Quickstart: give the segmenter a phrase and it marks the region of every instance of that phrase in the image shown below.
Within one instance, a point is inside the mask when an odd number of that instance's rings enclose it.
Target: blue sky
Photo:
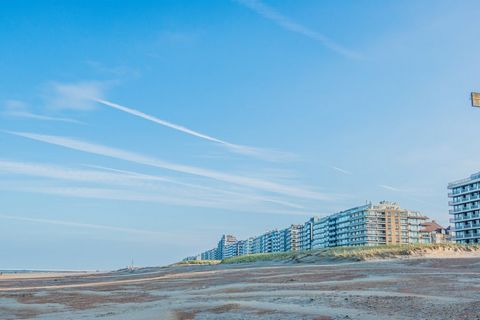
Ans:
[[[480,131],[480,111],[469,107],[469,91],[480,89],[479,37],[478,18],[480,5],[475,1],[284,1],[215,1],[3,1],[0,19],[0,204],[1,269],[22,268],[112,269],[126,266],[132,258],[140,265],[162,265],[214,246],[222,232],[234,234],[241,238],[304,221],[310,216],[331,213],[370,201],[391,200],[448,224],[447,183],[480,170],[480,150],[476,145]]]

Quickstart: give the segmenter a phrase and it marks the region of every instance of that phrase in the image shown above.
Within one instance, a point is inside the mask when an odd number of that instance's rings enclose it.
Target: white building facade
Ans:
[[[428,218],[415,211],[403,209],[396,203],[384,201],[377,204],[369,203],[324,217],[312,217],[302,225],[293,225],[281,230],[272,230],[258,236],[238,241],[233,235],[223,235],[216,248],[206,251],[200,255],[202,260],[222,259],[249,254],[284,252],[317,249],[342,246],[368,246],[398,244],[431,243],[441,241],[448,241],[448,237],[442,237],[437,235],[440,226],[427,223]],[[479,200],[480,196],[480,173],[467,181],[452,184],[452,189],[456,223],[456,228],[461,230],[457,242],[468,243],[478,243],[480,236]],[[435,240],[431,237],[435,232]],[[446,228],[444,234],[448,233]]]
[[[451,183],[447,186],[450,191],[448,195],[450,199],[449,204],[450,208],[449,213],[454,217],[449,220],[454,226],[455,233],[454,238],[455,242],[463,244],[480,243],[480,172],[478,172],[465,179],[459,180]]]

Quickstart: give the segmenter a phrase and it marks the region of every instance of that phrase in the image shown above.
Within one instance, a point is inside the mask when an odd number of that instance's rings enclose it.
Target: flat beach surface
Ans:
[[[418,258],[382,261],[312,264],[276,263],[199,266],[182,266],[140,269],[134,272],[122,271],[109,273],[36,275],[16,277],[12,275],[0,276],[0,319],[133,319],[137,320],[164,319],[186,320],[193,319],[358,319],[480,319],[480,257],[455,258]]]

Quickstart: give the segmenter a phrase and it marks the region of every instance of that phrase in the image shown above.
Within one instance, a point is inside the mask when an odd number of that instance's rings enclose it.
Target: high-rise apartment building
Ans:
[[[303,224],[303,225],[300,232],[300,250],[308,250],[312,249],[312,245],[314,240],[313,237],[313,229],[314,225],[318,222],[319,218],[317,217],[313,217]]]
[[[292,225],[289,227],[281,230],[280,233],[280,246],[279,251],[281,252],[296,251],[300,250],[300,239],[302,227],[302,225]]]
[[[222,260],[226,258],[228,256],[234,256],[237,254],[233,254],[233,250],[237,251],[235,246],[237,242],[237,238],[232,235],[223,235],[218,243],[216,253],[216,259],[218,260]]]
[[[480,172],[479,172],[467,178],[453,182],[448,185],[448,189],[451,190],[448,195],[452,199],[449,203],[450,208],[449,213],[454,216],[450,220],[454,225],[455,236],[454,237],[456,242],[465,244],[472,243],[480,243]]]
[[[369,203],[324,217],[312,217],[302,225],[293,225],[281,230],[272,230],[255,237],[239,241],[232,235],[223,235],[216,248],[206,251],[200,255],[201,259],[206,260],[216,259],[220,260],[231,257],[249,254],[283,252],[342,246],[369,246],[394,244],[437,243],[450,240],[450,230],[443,228],[418,212],[402,209],[397,203],[384,201],[377,204]],[[474,235],[480,235],[480,230],[473,234],[472,227],[480,228],[479,211],[474,209],[480,204],[476,199],[480,199],[480,173],[461,188],[455,185],[453,191],[456,195],[454,199],[455,203],[454,209],[459,211],[455,216],[458,221],[457,228],[461,227],[466,230],[459,239],[470,239]],[[463,225],[464,220],[473,221]]]
[[[398,244],[420,243],[420,232],[422,225],[428,218],[417,212],[403,209],[396,203],[384,201],[374,205],[370,203],[362,206],[349,209],[323,218],[314,223],[313,229],[314,239],[312,248],[323,248],[341,246],[362,246]]]
[[[202,260],[216,260],[217,258],[217,249],[215,248],[208,250],[200,254],[201,261]]]
[[[251,254],[252,252],[252,244],[253,238],[249,238],[245,240],[241,240],[237,242],[237,255],[241,256],[242,255]]]
[[[280,232],[277,230],[272,230],[254,238],[253,237],[252,244],[252,253],[265,253],[280,252]]]

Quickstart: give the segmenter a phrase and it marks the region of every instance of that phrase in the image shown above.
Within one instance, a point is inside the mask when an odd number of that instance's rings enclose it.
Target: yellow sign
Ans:
[[[472,106],[475,107],[480,107],[480,93],[474,92],[471,93]]]

